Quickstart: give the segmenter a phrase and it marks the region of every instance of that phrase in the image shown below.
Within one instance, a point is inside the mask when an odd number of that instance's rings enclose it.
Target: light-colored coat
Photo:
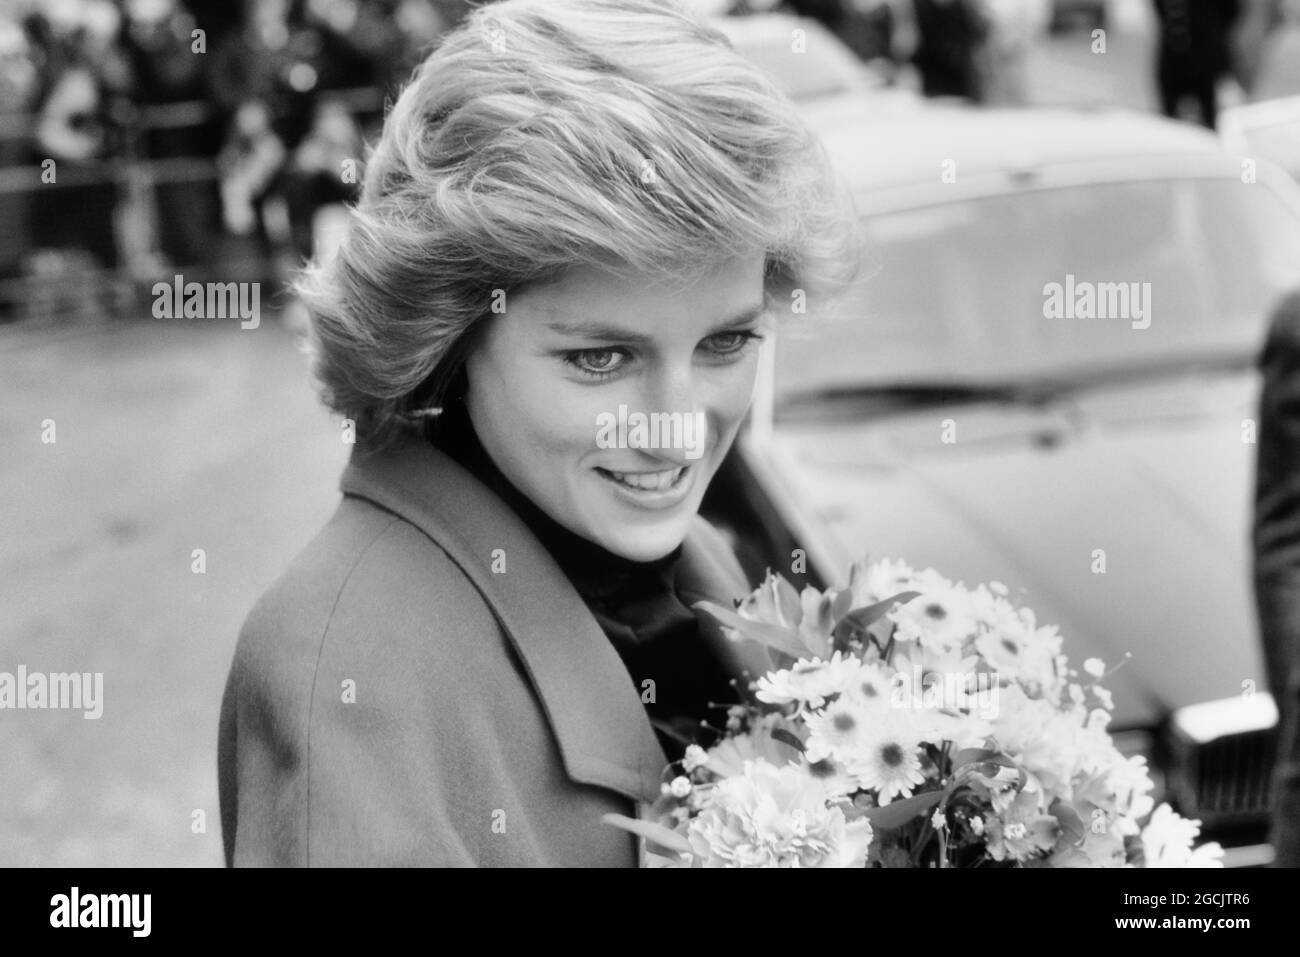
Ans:
[[[381,454],[355,451],[340,483],[345,497],[327,525],[258,601],[242,629],[223,700],[219,736],[219,777],[223,841],[228,865],[634,866],[636,840],[600,820],[606,812],[634,814],[635,801],[655,798],[666,761],[632,679],[599,625],[552,558],[513,511],[455,461],[428,443],[412,438]],[[688,604],[704,597],[725,604],[749,591],[738,563],[718,532],[698,517],[685,541],[678,575],[679,593]],[[707,623],[700,633],[735,675],[767,668],[766,654],[729,642]]]

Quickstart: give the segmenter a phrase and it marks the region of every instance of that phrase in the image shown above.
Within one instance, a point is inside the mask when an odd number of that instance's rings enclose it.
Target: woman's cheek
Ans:
[[[728,427],[744,417],[752,401],[758,368],[757,350],[753,350],[751,355],[727,369],[720,381],[713,405],[720,426]]]
[[[545,446],[550,450],[573,447],[585,427],[586,409],[594,400],[584,393],[590,392],[556,369],[554,360],[549,356],[523,364],[509,372],[507,381],[502,383],[503,394],[509,396],[513,417],[526,433],[533,447]],[[594,411],[589,418],[594,422]],[[589,430],[594,437],[594,426]]]
[[[556,446],[568,448],[580,454],[595,449],[602,413],[616,413],[619,399],[606,396],[606,390],[590,388],[575,389],[570,385],[573,395],[561,396],[554,393],[539,400],[539,407],[551,410],[552,425],[549,431]]]

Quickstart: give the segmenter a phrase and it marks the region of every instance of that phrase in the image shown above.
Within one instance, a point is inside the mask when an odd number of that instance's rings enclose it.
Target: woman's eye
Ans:
[[[611,349],[590,349],[573,352],[566,356],[566,361],[585,374],[598,377],[609,375],[617,371],[621,367],[626,356],[622,351]]]
[[[708,341],[710,350],[719,355],[730,355],[741,352],[751,341],[761,340],[762,336],[751,331],[740,331],[734,332],[720,333],[709,337]]]

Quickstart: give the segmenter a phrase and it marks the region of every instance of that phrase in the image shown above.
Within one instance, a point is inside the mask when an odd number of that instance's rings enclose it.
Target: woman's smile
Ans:
[[[622,496],[621,500],[640,508],[667,509],[680,505],[689,495],[692,477],[692,471],[689,464],[657,471],[615,471],[599,467],[595,469],[596,473],[611,486],[613,494]]]

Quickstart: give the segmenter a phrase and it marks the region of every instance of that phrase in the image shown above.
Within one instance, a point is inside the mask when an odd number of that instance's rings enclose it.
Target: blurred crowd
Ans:
[[[825,22],[866,61],[878,65],[888,78],[907,66],[916,70],[922,92],[928,96],[956,96],[981,104],[1019,104],[1027,102],[1028,55],[1049,31],[1080,24],[1105,33],[1113,5],[1103,0],[717,0],[716,6],[732,11],[781,8]],[[1156,31],[1153,79],[1165,114],[1182,117],[1185,104],[1194,107],[1202,124],[1214,126],[1217,90],[1225,80],[1237,86],[1242,94],[1261,98],[1300,93],[1300,0],[1143,0]],[[1096,52],[1105,52],[1104,37]]]
[[[231,256],[266,266],[311,255],[316,211],[350,198],[361,175],[343,164],[361,162],[363,139],[381,123],[385,98],[397,90],[430,45],[468,12],[463,0],[196,0],[0,0],[0,221],[0,308],[13,310],[21,278],[67,268],[70,255],[97,269],[140,278],[170,268],[228,267]]]
[[[0,237],[0,321],[14,315],[32,277],[55,280],[75,261],[81,269],[137,279],[181,269],[219,268],[228,275],[241,261],[275,279],[312,254],[330,213],[357,190],[362,145],[381,123],[384,104],[440,35],[460,22],[472,5],[465,0],[0,0]],[[1047,31],[1075,18],[1104,26],[1107,3],[1072,0],[693,0],[708,13],[742,15],[778,10],[816,19],[826,25],[889,84],[904,76],[927,96],[954,96],[989,105],[1024,103],[1029,52]],[[1245,89],[1276,84],[1268,60],[1300,66],[1300,0],[1149,0],[1158,29],[1153,78],[1166,113],[1193,112],[1213,127],[1222,80],[1231,76]]]

